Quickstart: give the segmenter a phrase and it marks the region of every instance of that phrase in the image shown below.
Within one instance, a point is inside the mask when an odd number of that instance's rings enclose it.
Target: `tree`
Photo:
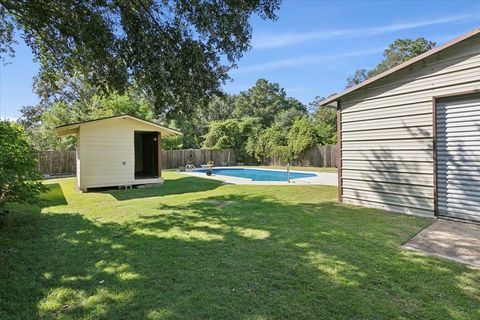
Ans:
[[[106,92],[114,91],[123,94],[133,81],[144,90],[146,95],[152,97],[157,114],[165,113],[172,115],[178,112],[189,112],[196,103],[207,100],[219,91],[220,84],[228,78],[228,71],[250,46],[252,29],[249,18],[255,14],[264,19],[275,20],[280,0],[223,1],[209,0],[199,1],[185,0],[171,1],[149,0],[116,1],[112,0],[66,0],[62,1],[38,0],[0,0],[0,52],[4,55],[13,52],[13,28],[21,29],[23,39],[31,48],[36,59],[40,64],[39,79],[54,88],[59,80],[81,74],[86,82]]]
[[[337,140],[337,127],[336,110],[323,106],[319,106],[313,116],[318,138],[317,143],[324,145],[336,144]]]
[[[427,40],[421,37],[414,40],[410,39],[397,39],[385,50],[383,55],[384,59],[378,64],[376,68],[369,73],[369,78],[388,70],[396,66],[430,50],[435,47],[436,43],[432,41]]]
[[[201,119],[197,118],[197,114],[193,112],[190,116],[186,115],[177,115],[174,120],[170,120],[168,123],[168,127],[177,128],[182,134],[181,138],[182,140],[182,148],[201,148],[203,144],[204,138],[208,131],[208,124],[204,124]]]
[[[317,135],[317,131],[314,124],[313,120],[309,117],[298,118],[293,124],[292,127],[288,133],[288,146],[294,159],[298,158],[302,152],[303,152],[317,143],[318,140]]]
[[[264,79],[259,79],[253,87],[248,90],[236,95],[221,94],[212,98],[206,107],[200,105],[194,106],[195,112],[177,114],[174,119],[170,121],[169,125],[177,128],[183,133],[182,139],[183,141],[182,146],[188,148],[197,148],[203,145],[203,138],[208,132],[209,124],[213,121],[223,121],[229,119],[237,119],[241,121],[246,118],[254,118],[265,128],[270,126],[273,122],[278,121],[287,131],[295,117],[306,115],[306,108],[301,102],[291,97],[287,97],[285,91],[276,83],[271,83]]]
[[[361,69],[357,69],[354,74],[354,75],[347,78],[347,84],[345,88],[346,89],[353,87],[359,84],[368,79],[368,70],[363,68]]]
[[[232,119],[221,121],[215,121],[211,122],[208,132],[205,136],[205,140],[203,146],[204,148],[213,149],[224,149],[231,148],[236,149],[241,153],[245,148],[246,142],[256,126],[255,120],[252,118],[246,118],[242,120]]]
[[[236,96],[227,94],[221,94],[223,95],[216,96],[212,98],[206,108],[197,108],[197,117],[201,118],[201,121],[206,124],[216,120],[218,121],[225,120],[231,118],[233,113],[235,109],[235,104]]]
[[[299,158],[302,152],[303,152],[312,146],[316,143],[316,131],[312,119],[309,117],[303,117],[296,120],[288,133],[287,140],[287,144],[279,144],[274,147],[273,153],[284,162],[287,163],[287,175],[289,176],[289,169],[291,162]],[[290,182],[290,178],[288,177],[288,182]]]
[[[387,49],[384,50],[383,59],[376,67],[371,70],[362,69],[358,69],[355,74],[347,79],[347,84],[346,88],[352,87],[364,81],[388,70],[419,55],[428,51],[435,47],[436,43],[428,40],[422,37],[415,39],[398,39],[389,45]]]
[[[333,126],[327,123],[320,123],[316,125],[317,137],[317,143],[323,145],[335,145],[337,142],[337,133],[336,126],[337,125]]]
[[[312,100],[314,101],[309,102],[308,107],[308,113],[313,114],[317,111],[322,101],[326,99],[325,97],[317,96]],[[326,98],[329,98],[336,95],[338,93],[332,93]]]
[[[222,121],[231,118],[234,110],[236,97],[228,94],[223,94],[218,96],[213,97],[206,106],[199,105],[195,106],[193,112],[177,114],[174,119],[169,121],[169,126],[177,128],[182,132],[181,138],[175,140],[177,143],[181,139],[181,144],[170,144],[169,147],[177,148],[181,146],[184,148],[200,148],[203,144],[203,140],[208,131],[209,124],[213,121]]]
[[[153,120],[155,117],[153,106],[147,98],[136,96],[134,92],[129,92],[124,94],[113,93],[107,96],[93,96],[92,100],[88,102],[88,105],[84,108],[89,109],[88,114],[89,119],[83,119],[85,120],[89,120],[118,115],[127,114],[148,120]]]
[[[296,119],[306,116],[306,111],[304,110],[300,110],[295,108],[291,108],[291,109],[284,110],[279,112],[276,116],[274,120],[274,123],[278,125],[280,127],[287,131],[291,128]]]
[[[287,134],[285,130],[277,124],[275,122],[271,127],[264,129],[257,128],[250,136],[246,144],[245,149],[246,153],[254,158],[258,161],[265,163],[267,158],[271,158],[275,156],[278,146],[287,144]]]
[[[63,102],[56,102],[42,113],[39,126],[25,127],[29,144],[32,148],[39,151],[50,150],[75,150],[77,140],[75,136],[71,135],[63,138],[59,137],[55,131],[55,127],[65,124],[82,121],[83,118],[81,113]],[[21,120],[22,122],[24,117],[22,116]]]
[[[295,99],[291,98],[287,98],[285,90],[277,83],[271,83],[264,79],[259,79],[252,88],[240,93],[236,100],[235,106],[234,117],[238,118],[249,117],[253,117],[259,119],[261,125],[265,128],[270,126],[273,122],[276,116],[281,112],[286,110],[295,109],[306,113],[306,108],[302,103]]]
[[[13,45],[16,43],[14,37],[14,33],[15,29],[11,19],[10,18],[5,9],[0,6],[0,63],[7,63],[7,57],[13,58],[14,52]]]
[[[48,102],[32,107],[25,107],[21,109],[22,115],[19,122],[24,128],[27,133],[29,143],[35,150],[74,150],[76,146],[76,136],[70,136],[59,138],[55,131],[55,127],[69,123],[80,122],[105,117],[126,114],[132,115],[149,120],[154,120],[154,114],[153,106],[148,99],[143,98],[139,96],[134,92],[130,90],[124,94],[113,93],[107,96],[94,95],[91,97],[70,102],[60,99],[52,103]]]
[[[289,131],[286,131],[275,122],[271,127],[257,131],[251,135],[246,145],[246,153],[264,163],[267,158],[279,157],[283,161],[289,163],[299,157],[301,153],[318,143],[317,129],[311,117],[307,116],[303,116],[294,121]]]
[[[161,141],[162,143],[162,150],[173,150],[182,149],[183,147],[183,143],[182,136],[175,136],[171,137],[162,137]]]
[[[36,170],[36,162],[32,151],[27,142],[25,134],[22,127],[18,124],[0,120],[0,213],[5,212],[7,203],[12,202],[26,202],[31,203],[36,200],[40,192],[46,190],[40,181],[41,176]]]
[[[53,84],[46,79],[40,76],[34,77],[33,87],[34,91],[40,99],[39,105],[46,107],[56,102],[64,102],[69,104],[76,103],[85,103],[91,100],[96,95],[108,95],[110,91],[106,94],[102,90],[86,81],[84,76],[77,71],[73,76],[67,75],[59,76],[57,80]],[[129,86],[128,91],[138,90],[135,84]]]
[[[337,140],[337,127],[336,110],[326,107],[320,105],[320,102],[324,100],[324,98],[318,96],[309,104],[314,110],[312,114],[314,123],[317,131],[317,143],[324,145],[336,144]]]
[[[20,124],[25,128],[36,128],[40,126],[41,125],[41,121],[42,115],[45,109],[45,107],[39,104],[38,105],[34,105],[24,106],[21,107],[20,112],[23,115],[16,121]]]

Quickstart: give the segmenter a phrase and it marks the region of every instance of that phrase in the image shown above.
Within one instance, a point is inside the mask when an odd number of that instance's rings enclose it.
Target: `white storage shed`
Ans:
[[[179,132],[156,123],[128,115],[116,116],[60,126],[55,129],[60,136],[72,134],[78,135],[77,158],[77,184],[79,189],[86,191],[90,188],[122,186],[127,187],[138,185],[164,183],[161,174],[161,138],[170,136],[179,135]]]

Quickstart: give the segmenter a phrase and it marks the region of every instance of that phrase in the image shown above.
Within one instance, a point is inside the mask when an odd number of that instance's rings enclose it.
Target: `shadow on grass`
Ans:
[[[59,183],[53,183],[49,184],[46,184],[47,191],[41,196],[41,200],[40,203],[42,207],[57,206],[66,205],[68,204],[61,186]]]
[[[129,190],[113,190],[105,191],[120,201],[133,199],[172,195],[212,190],[220,186],[222,183],[218,181],[193,177],[182,177],[178,178],[165,180],[164,184],[160,186],[141,188],[137,188]]]
[[[89,220],[77,213],[55,213],[40,215],[34,210],[23,215],[24,219],[0,227],[0,260],[2,264],[0,271],[0,318],[55,318],[61,316],[66,319],[93,318],[97,319],[230,318],[363,318],[478,318],[480,273],[455,263],[400,250],[400,244],[430,221],[375,210],[342,206],[332,202],[290,204],[277,202],[273,197],[229,194],[225,196],[211,196],[183,205],[163,205],[133,221],[121,223],[100,223]]]

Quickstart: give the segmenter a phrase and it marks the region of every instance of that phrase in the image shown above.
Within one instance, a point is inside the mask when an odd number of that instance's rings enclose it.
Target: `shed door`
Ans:
[[[436,110],[437,164],[437,194],[438,214],[440,215],[464,219],[480,221],[480,95],[471,95],[437,101]]]

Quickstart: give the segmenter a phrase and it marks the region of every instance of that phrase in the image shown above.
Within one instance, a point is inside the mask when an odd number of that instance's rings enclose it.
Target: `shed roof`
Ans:
[[[181,135],[182,133],[173,129],[163,126],[157,123],[130,115],[125,114],[122,115],[107,117],[86,121],[58,126],[55,129],[58,135],[61,136],[78,133],[79,128],[83,125],[88,123],[97,122],[103,122],[121,118],[124,119],[131,119],[142,123],[151,126],[161,132],[164,137],[170,136]]]
[[[392,68],[361,83],[357,85],[331,97],[324,100],[319,103],[320,106],[326,106],[338,100],[344,96],[368,85],[383,78],[407,67],[413,64],[431,56],[437,53],[453,46],[476,35],[480,33],[480,28],[477,28],[450,41],[438,47],[432,49],[395,67]]]

